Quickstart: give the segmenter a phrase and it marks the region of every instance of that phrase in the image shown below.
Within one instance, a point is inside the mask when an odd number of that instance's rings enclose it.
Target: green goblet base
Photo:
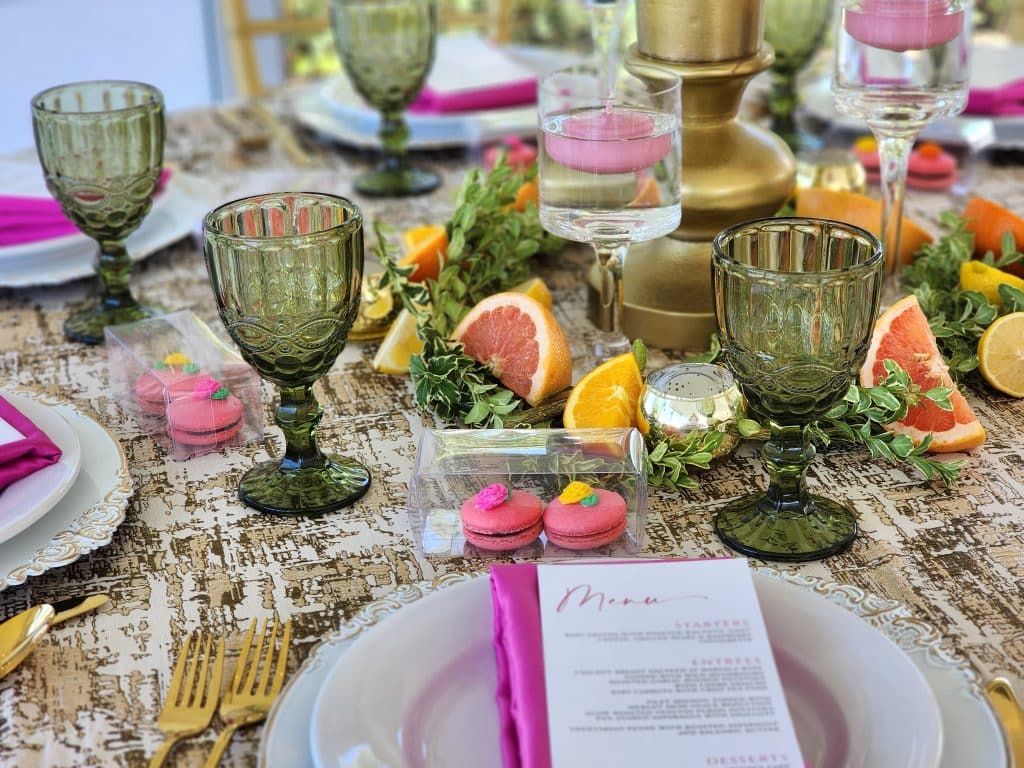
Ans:
[[[736,499],[717,513],[714,523],[716,532],[723,542],[731,548],[748,556],[777,561],[798,562],[817,560],[839,552],[848,547],[856,536],[858,528],[854,514],[841,504],[821,496],[808,494],[802,509],[776,510],[766,493],[758,493]]]
[[[96,345],[104,343],[104,327],[137,321],[164,314],[162,309],[135,304],[125,306],[111,307],[101,303],[82,311],[71,315],[65,322],[63,328],[66,338],[73,341]]]
[[[287,467],[280,461],[263,462],[244,475],[239,485],[239,496],[244,503],[263,512],[279,515],[318,515],[351,505],[366,493],[370,485],[370,474],[367,468],[353,459],[339,456],[325,456],[322,464],[292,468]]]
[[[376,169],[358,178],[355,182],[355,188],[359,193],[372,197],[403,197],[429,193],[441,184],[441,177],[435,172],[408,166],[395,167],[382,164]]]

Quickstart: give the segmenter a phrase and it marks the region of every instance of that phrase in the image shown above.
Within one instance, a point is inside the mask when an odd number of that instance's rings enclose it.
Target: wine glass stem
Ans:
[[[406,167],[406,155],[409,130],[405,121],[403,110],[384,110],[382,114],[381,128],[379,133],[383,151],[382,165],[388,170],[400,170]]]
[[[628,243],[611,245],[594,243],[594,248],[599,262],[599,297],[600,305],[597,325],[601,331],[612,332],[618,330],[622,297],[621,285],[623,264],[628,250]]]
[[[900,260],[899,255],[902,215],[909,156],[916,134],[892,134],[875,126],[874,130],[879,148],[880,167],[883,202],[881,225],[887,264],[887,291],[895,298],[899,285]]]
[[[762,457],[769,476],[769,484],[765,501],[777,512],[797,511],[805,508],[810,502],[805,479],[806,470],[816,454],[816,450],[801,426],[781,426],[771,421],[770,425],[771,435],[762,450]]]
[[[797,100],[795,88],[795,72],[786,70],[774,69],[771,74],[772,91],[770,98],[770,103],[772,118],[772,130],[795,152],[798,148],[798,140],[795,119],[795,111]]]
[[[276,413],[276,423],[283,431],[286,443],[284,458],[281,465],[283,469],[298,469],[323,466],[324,458],[319,450],[316,439],[316,429],[322,416],[322,410],[312,391],[311,384],[295,387],[280,387],[280,401]]]
[[[102,291],[101,303],[105,308],[114,309],[136,306],[137,302],[131,294],[129,282],[132,268],[132,263],[122,240],[99,241],[100,250],[97,262],[97,272],[101,281]]]

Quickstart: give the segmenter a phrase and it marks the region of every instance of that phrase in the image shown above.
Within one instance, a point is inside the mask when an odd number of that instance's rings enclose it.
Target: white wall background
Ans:
[[[34,94],[52,85],[78,80],[103,79],[128,79],[149,82],[163,90],[168,111],[208,104],[221,99],[230,87],[230,73],[224,71],[223,45],[214,0],[0,0],[0,155],[33,145],[29,101]]]

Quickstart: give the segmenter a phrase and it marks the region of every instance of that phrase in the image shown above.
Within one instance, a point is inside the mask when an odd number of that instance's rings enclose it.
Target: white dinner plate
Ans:
[[[368,768],[375,765],[393,768],[501,768],[499,720],[493,694],[497,686],[493,644],[492,600],[489,579],[482,577],[436,594],[407,609],[356,642],[327,676],[314,708],[310,734],[315,768]],[[939,763],[943,731],[937,704],[921,673],[895,644],[856,617],[804,590],[755,574],[755,585],[803,756],[814,768],[935,768]]]
[[[154,200],[152,209],[137,230],[128,237],[126,245],[132,260],[139,261],[198,229],[202,217],[217,200],[210,184],[194,176],[174,169],[163,190]],[[54,285],[93,275],[97,243],[80,232],[61,237],[32,243],[0,247],[0,287],[22,287],[36,285]],[[38,164],[19,160],[0,160],[0,180],[3,194],[48,197]]]
[[[45,467],[13,483],[0,492],[0,543],[9,540],[51,510],[71,488],[80,471],[81,455],[79,440],[73,429],[57,412],[27,398],[16,395],[4,396],[11,405],[37,426],[62,452],[61,458],[55,463]]]
[[[27,578],[73,562],[83,555],[110,543],[114,532],[124,519],[126,506],[133,489],[125,452],[113,434],[79,406],[66,398],[18,388],[2,391],[3,395],[20,408],[27,401],[49,409],[64,419],[75,433],[81,448],[81,469],[71,488],[57,504],[36,522],[9,540],[0,543],[0,590],[23,583]]]
[[[994,715],[981,692],[976,675],[965,661],[941,648],[941,635],[930,624],[914,617],[901,603],[881,598],[853,586],[761,568],[759,574],[803,588],[852,613],[896,643],[923,674],[939,704],[945,732],[956,736],[945,740],[940,768],[1009,768],[1010,764],[1002,734]],[[451,572],[432,581],[404,585],[388,596],[370,603],[323,640],[312,652],[278,698],[263,730],[258,757],[259,768],[275,768],[283,765],[304,768],[314,765],[310,743],[310,727],[314,706],[329,672],[366,631],[436,591],[468,580],[476,576]]]
[[[410,133],[408,147],[415,150],[436,149],[490,143],[509,135],[534,136],[537,130],[536,105],[531,105],[451,114],[405,114]],[[322,135],[342,143],[369,149],[380,147],[378,132],[380,121],[379,113],[363,101],[343,73],[299,95],[294,104],[297,120]],[[552,70],[578,63],[580,56],[552,49],[523,46],[509,46],[501,50],[525,72],[531,72],[539,77]],[[440,61],[435,65],[448,69],[460,67],[464,73],[466,62],[454,60],[447,63]],[[443,55],[446,50],[443,38],[438,46]]]

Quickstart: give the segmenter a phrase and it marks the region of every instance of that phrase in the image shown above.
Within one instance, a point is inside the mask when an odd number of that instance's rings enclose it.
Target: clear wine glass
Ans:
[[[900,231],[909,153],[922,128],[933,119],[959,114],[965,107],[969,80],[971,0],[841,0],[838,7],[835,64],[832,87],[836,108],[842,113],[864,119],[876,137],[879,148],[883,197],[882,231],[889,277],[883,302],[890,303],[899,296],[899,253]]]
[[[678,227],[681,214],[680,78],[674,73],[654,67],[631,64],[627,70],[618,69],[610,96],[607,75],[592,67],[575,67],[551,73],[540,83],[538,101],[540,134],[539,181],[540,220],[546,230],[567,239],[592,245],[597,255],[600,272],[599,306],[596,313],[602,334],[594,348],[599,361],[625,350],[629,344],[617,330],[622,267],[630,244],[667,235]]]

